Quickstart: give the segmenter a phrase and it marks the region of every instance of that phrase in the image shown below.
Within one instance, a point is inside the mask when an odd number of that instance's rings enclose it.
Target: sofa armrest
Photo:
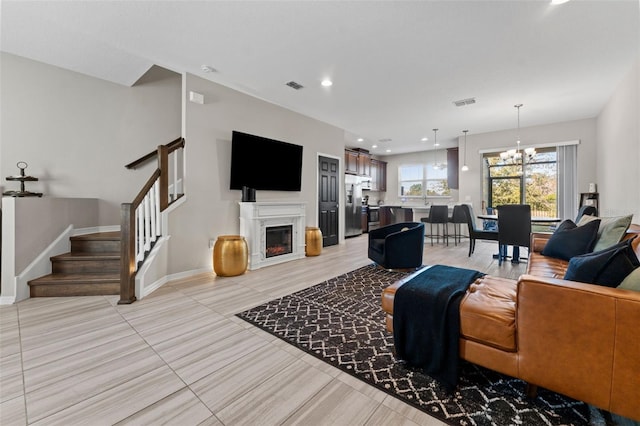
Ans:
[[[637,391],[640,387],[640,341],[637,337],[637,329],[640,319],[640,292],[631,291],[559,279],[522,275],[518,282],[517,312],[516,316],[518,337],[519,377],[523,380],[618,413],[635,418],[640,417],[640,395]]]
[[[552,234],[551,232],[533,232],[531,235],[530,246],[530,251],[540,253],[548,241]]]

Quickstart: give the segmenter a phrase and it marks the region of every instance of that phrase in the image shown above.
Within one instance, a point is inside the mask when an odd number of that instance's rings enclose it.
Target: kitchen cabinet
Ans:
[[[345,148],[345,174],[352,174],[365,177],[371,177],[371,154],[366,150],[358,148],[355,149]]]
[[[396,206],[380,206],[379,212],[380,226],[384,226],[397,223],[406,222],[413,222],[413,209]]]
[[[447,177],[448,187],[451,189],[459,189],[459,151],[457,147],[455,148],[447,148]]]
[[[358,152],[350,149],[345,149],[345,173],[348,174],[354,174],[354,175],[358,174]]]
[[[371,164],[370,168],[371,174],[371,190],[376,191],[386,191],[386,171],[387,163],[376,159],[371,159]]]
[[[367,152],[360,151],[358,154],[358,175],[367,177],[371,177],[371,155]]]

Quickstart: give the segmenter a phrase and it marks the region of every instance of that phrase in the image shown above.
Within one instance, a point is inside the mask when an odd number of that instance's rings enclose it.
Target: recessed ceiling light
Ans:
[[[357,141],[359,142],[363,142],[364,139],[362,138],[358,138]]]
[[[387,149],[386,152],[389,153],[391,152],[391,149]]]
[[[206,73],[209,73],[216,72],[216,69],[210,66],[206,65],[202,65],[201,68],[202,71]]]
[[[321,85],[324,87],[328,87],[332,86],[333,83],[330,79],[326,78],[323,81],[322,79]]]
[[[374,144],[373,146],[372,144],[372,149],[374,149],[378,147],[378,146]]]
[[[428,141],[428,138],[426,137],[424,137],[420,139],[422,140],[420,141],[424,142]]]
[[[571,0],[551,0],[551,4],[554,5],[559,5],[567,2]]]

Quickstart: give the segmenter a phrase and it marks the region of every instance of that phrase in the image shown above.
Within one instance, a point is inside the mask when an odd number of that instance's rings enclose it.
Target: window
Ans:
[[[494,207],[505,204],[531,204],[532,216],[554,217],[558,216],[558,187],[557,152],[555,147],[537,149],[536,155],[530,160],[523,163],[512,163],[502,161],[499,153],[484,153],[485,175],[486,184],[484,190],[483,198],[486,202],[488,207]]]
[[[409,165],[403,165],[399,166],[399,193],[401,197],[410,197],[441,196],[446,196],[450,195],[450,191],[447,181],[447,170],[435,170],[431,164],[413,164]]]

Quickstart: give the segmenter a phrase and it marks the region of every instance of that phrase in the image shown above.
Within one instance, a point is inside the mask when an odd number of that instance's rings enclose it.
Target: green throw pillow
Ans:
[[[627,276],[617,287],[617,288],[629,290],[640,291],[640,268],[637,268]]]
[[[580,218],[578,225],[580,226],[597,219],[601,220],[599,227],[597,240],[593,251],[596,252],[605,249],[614,245],[621,241],[630,225],[632,220],[633,215],[614,217],[600,217],[585,215]]]

